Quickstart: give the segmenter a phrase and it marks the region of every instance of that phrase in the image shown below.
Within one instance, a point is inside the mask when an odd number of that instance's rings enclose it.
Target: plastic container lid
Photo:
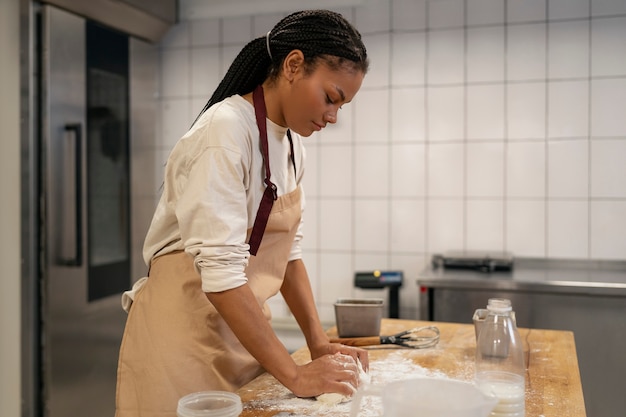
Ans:
[[[236,394],[224,391],[206,391],[202,392],[198,392],[187,395],[181,398],[178,403],[177,412],[177,417],[234,417],[239,416],[242,411],[242,405],[241,398]]]

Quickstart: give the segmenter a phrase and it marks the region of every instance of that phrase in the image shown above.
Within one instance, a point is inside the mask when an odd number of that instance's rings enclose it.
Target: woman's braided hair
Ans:
[[[305,60],[305,71],[311,72],[321,59],[334,70],[344,66],[355,71],[367,72],[369,64],[365,47],[360,34],[341,14],[326,10],[306,10],[291,14],[279,21],[267,35],[254,39],[243,48],[232,63],[224,77],[200,114],[207,110],[210,106],[234,94],[242,95],[250,92],[258,85],[264,82],[267,78],[274,79],[278,76],[284,58],[294,49],[302,50]]]

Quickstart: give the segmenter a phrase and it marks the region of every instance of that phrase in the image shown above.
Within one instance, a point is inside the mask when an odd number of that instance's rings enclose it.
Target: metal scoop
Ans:
[[[351,346],[372,346],[377,345],[392,344],[410,348],[419,349],[433,347],[438,343],[440,337],[440,333],[438,328],[434,326],[427,326],[414,328],[398,333],[394,335],[386,336],[358,337],[350,338],[338,338],[330,339],[331,343],[339,343]]]

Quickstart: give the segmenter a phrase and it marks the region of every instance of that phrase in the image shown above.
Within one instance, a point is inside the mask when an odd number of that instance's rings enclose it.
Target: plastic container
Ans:
[[[486,417],[497,401],[494,397],[485,394],[475,386],[469,383],[450,379],[426,378],[416,378],[392,382],[386,385],[365,384],[360,387],[352,400],[350,417],[358,417],[361,413],[363,398],[369,396],[382,398],[382,407],[385,417]],[[371,415],[371,408],[365,409],[367,415]],[[377,402],[372,402],[367,404],[369,408]]]
[[[383,299],[338,299],[334,305],[337,330],[339,337],[359,337],[376,336],[380,335],[380,328],[383,311]]]
[[[494,395],[498,398],[498,402],[489,416],[494,417],[525,417],[525,368],[523,344],[512,315],[512,307],[509,300],[498,299],[494,302],[490,301],[487,307],[488,314],[480,326],[476,348],[475,379],[476,384],[486,395]]]
[[[482,325],[487,317],[489,311],[485,308],[486,309],[479,309],[475,310],[473,317],[473,324],[474,322],[476,340],[478,340],[478,336],[480,332]],[[502,304],[506,305],[511,306],[510,300],[501,298],[490,298],[488,301],[488,305],[495,305]],[[511,316],[515,324],[516,324],[515,312],[511,310]]]
[[[181,398],[178,403],[177,412],[177,417],[236,417],[240,415],[242,411],[242,405],[241,398],[236,394],[224,391],[205,391],[201,392],[192,393]]]

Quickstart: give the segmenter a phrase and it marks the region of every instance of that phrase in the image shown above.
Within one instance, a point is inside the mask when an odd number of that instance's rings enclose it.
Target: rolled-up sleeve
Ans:
[[[248,246],[245,242],[248,219],[246,196],[243,180],[246,171],[242,163],[242,157],[238,152],[222,147],[209,147],[190,162],[185,188],[182,192],[176,210],[182,241],[186,252],[194,258],[194,263],[202,279],[202,289],[206,292],[217,292],[235,288],[247,282],[245,271],[249,258]]]

